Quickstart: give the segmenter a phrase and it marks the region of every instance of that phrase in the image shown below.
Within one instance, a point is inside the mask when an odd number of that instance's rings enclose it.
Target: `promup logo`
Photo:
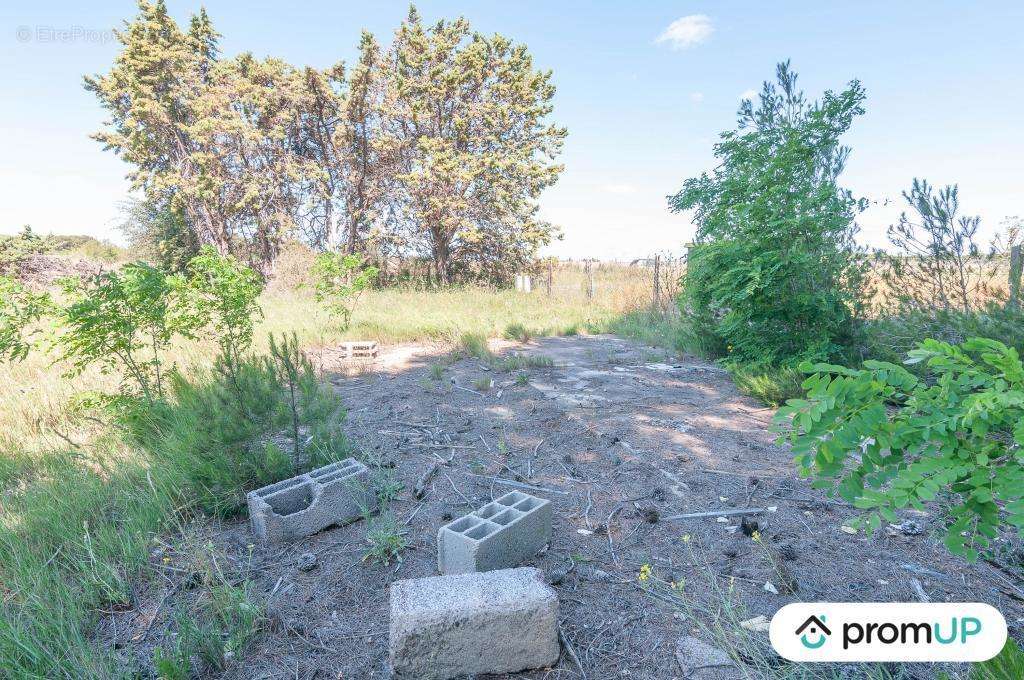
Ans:
[[[983,661],[994,657],[1003,647],[1007,634],[1005,619],[994,607],[981,603],[797,603],[781,608],[772,619],[770,630],[771,642],[780,655],[793,661],[906,661],[925,662],[948,661]]]
[[[817,649],[823,646],[831,634],[831,630],[824,624],[825,615],[818,616],[812,615],[796,630],[796,634],[800,636],[801,643],[808,649]],[[816,640],[813,642],[809,641],[809,636]]]

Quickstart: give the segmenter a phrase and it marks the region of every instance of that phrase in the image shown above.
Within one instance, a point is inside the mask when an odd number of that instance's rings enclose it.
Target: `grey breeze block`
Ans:
[[[368,467],[353,458],[347,458],[304,474],[249,492],[247,498],[252,531],[260,541],[267,543],[291,540],[312,535],[332,525],[346,524],[359,518],[362,514],[376,509],[378,501],[370,482]]]
[[[542,572],[534,568],[515,568],[472,574],[450,575],[394,581],[390,587],[390,613],[389,646],[391,669],[395,678],[414,678],[418,680],[441,680],[458,676],[489,673],[506,673],[555,665],[560,653],[558,638],[559,605],[556,592],[544,581]]]
[[[552,507],[550,501],[517,491],[513,491],[489,503],[480,509],[441,527],[438,534],[438,571],[443,574],[459,574],[515,567],[536,554],[551,540]]]

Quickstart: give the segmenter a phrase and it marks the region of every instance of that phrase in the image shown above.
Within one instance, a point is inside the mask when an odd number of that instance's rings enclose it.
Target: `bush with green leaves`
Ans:
[[[39,330],[35,325],[43,316],[50,307],[50,297],[45,293],[37,293],[28,289],[16,280],[10,277],[0,276],[0,360],[12,361],[25,359],[33,345],[33,338]]]
[[[176,327],[171,312],[171,286],[164,272],[145,263],[137,262],[126,265],[120,269],[95,275],[86,280],[64,279],[61,284],[69,302],[56,311],[63,330],[57,340],[63,359],[69,362],[71,375],[79,374],[91,365],[97,364],[103,373],[118,372],[121,376],[123,393],[139,393],[150,403],[163,396],[164,373],[163,356],[175,334],[188,331],[183,327]]]
[[[179,325],[190,330],[209,329],[219,345],[221,357],[229,368],[237,364],[241,356],[251,345],[255,320],[262,316],[258,301],[263,282],[254,270],[231,256],[220,255],[212,246],[204,246],[196,256],[189,261],[183,274],[172,277],[171,281],[177,295],[175,317]]]
[[[692,210],[697,229],[684,276],[680,307],[699,336],[694,343],[712,354],[728,354],[737,361],[776,364],[797,359],[820,359],[835,354],[855,333],[859,289],[867,266],[854,243],[855,215],[867,205],[837,183],[850,150],[839,142],[856,117],[863,114],[864,90],[856,80],[838,94],[827,90],[820,101],[810,105],[796,86],[797,77],[786,62],[777,67],[778,86],[765,82],[757,107],[747,99],[740,108],[738,130],[723,133],[713,152],[719,162],[714,171],[686,181],[682,190],[669,200],[673,212]]]
[[[361,294],[376,278],[379,272],[378,267],[365,265],[363,257],[355,254],[345,254],[334,252],[320,253],[314,261],[313,272],[315,282],[314,287],[316,300],[325,304],[331,316],[339,320],[343,329],[349,326],[354,308]]]
[[[833,490],[865,512],[857,523],[873,531],[884,521],[898,522],[897,510],[908,507],[924,510],[924,502],[937,501],[948,517],[945,542],[951,552],[974,560],[991,545],[1004,521],[1024,534],[1024,366],[1016,350],[992,339],[973,338],[958,346],[930,339],[909,353],[908,363],[925,365],[924,375],[919,377],[900,365],[868,360],[860,370],[826,364],[804,365],[804,370],[812,374],[804,383],[806,398],[789,400],[776,416],[776,426],[791,444],[802,474],[817,477],[814,486]]]
[[[53,249],[54,243],[52,237],[47,236],[41,237],[36,234],[28,224],[17,235],[9,236],[0,235],[0,274],[15,273],[25,259],[32,255],[46,253]]]

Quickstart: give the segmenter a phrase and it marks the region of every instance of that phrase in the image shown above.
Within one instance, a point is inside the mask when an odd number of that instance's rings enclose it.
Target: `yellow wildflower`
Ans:
[[[642,583],[647,581],[650,577],[652,573],[652,569],[649,564],[645,564],[641,566],[638,576],[638,580]]]
[[[760,542],[761,540],[761,535],[759,531],[755,530],[752,534],[751,536],[752,540],[756,542]]]

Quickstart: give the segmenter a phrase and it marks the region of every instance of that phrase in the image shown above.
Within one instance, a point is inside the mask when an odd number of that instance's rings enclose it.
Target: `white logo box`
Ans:
[[[1007,638],[1007,627],[1003,615],[992,606],[982,603],[819,603],[791,603],[779,610],[772,619],[769,632],[772,645],[781,656],[794,662],[978,662],[990,659],[1000,652]]]

